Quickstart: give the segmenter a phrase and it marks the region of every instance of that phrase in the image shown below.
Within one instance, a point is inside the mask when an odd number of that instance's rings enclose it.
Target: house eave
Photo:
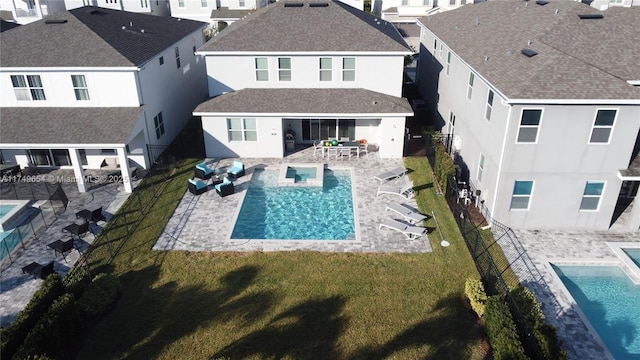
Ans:
[[[640,99],[506,99],[505,103],[509,105],[519,105],[521,104],[526,105],[530,104],[543,105],[640,105]]]
[[[328,55],[339,56],[343,55],[374,56],[400,56],[411,55],[414,53],[410,50],[404,51],[282,51],[274,50],[272,51],[196,51],[196,55],[205,56],[247,56],[262,55],[260,56],[269,55],[277,56],[288,55],[301,55],[305,56],[314,55]]]
[[[363,119],[387,117],[394,117],[398,116],[405,117],[415,115],[411,112],[387,113],[324,113],[320,114],[316,113],[252,113],[248,112],[244,113],[236,112],[238,113],[230,112],[194,112],[193,116],[220,117],[232,116],[253,117],[271,117],[294,118],[352,118]]]
[[[83,144],[73,143],[2,143],[0,145],[0,149],[23,149],[27,147],[30,149],[39,149],[64,148],[93,149],[121,148],[127,147],[125,143],[121,143]]]

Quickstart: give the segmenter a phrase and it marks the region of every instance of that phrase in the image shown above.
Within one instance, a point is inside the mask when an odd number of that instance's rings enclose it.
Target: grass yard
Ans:
[[[418,190],[417,201],[422,211],[430,214],[434,210],[444,236],[452,245],[443,249],[432,217],[425,225],[435,230],[430,235],[434,253],[420,254],[361,254],[305,252],[233,253],[158,252],[150,250],[185,191],[185,183],[196,160],[184,164],[143,219],[134,234],[107,268],[122,279],[123,294],[114,310],[95,326],[78,355],[78,359],[266,359],[484,359],[486,351],[475,317],[463,299],[464,282],[469,277],[479,277],[444,199],[435,193],[431,170],[425,158],[406,158],[406,166],[414,171],[410,174]]]

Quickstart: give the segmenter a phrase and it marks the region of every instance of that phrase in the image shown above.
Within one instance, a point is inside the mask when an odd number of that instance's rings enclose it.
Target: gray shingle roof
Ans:
[[[0,64],[4,67],[108,67],[139,66],[195,31],[206,26],[204,22],[127,12],[95,7],[84,7],[52,15],[36,22],[3,33],[0,45]],[[50,23],[52,20],[67,21],[63,23]]]
[[[227,7],[220,7],[220,8],[212,10],[210,18],[214,20],[219,19],[239,19],[251,13],[253,10],[232,10]]]
[[[200,51],[298,51],[313,52],[336,51],[407,52],[411,50],[393,25],[338,1],[301,0],[296,3],[304,6],[288,6],[292,1],[283,0],[258,10],[243,20],[233,23],[203,46]],[[327,6],[314,7],[309,4],[326,4]]]
[[[445,43],[456,54],[504,94],[513,99],[640,99],[640,89],[627,84],[628,80],[640,80],[640,25],[640,7],[624,8],[611,8],[604,12],[575,1],[563,1],[551,0],[544,7],[535,3],[510,0],[496,0],[464,6],[458,9],[433,15],[419,21]],[[604,14],[603,19],[580,19],[579,14]],[[526,47],[534,50],[539,54],[528,58],[520,53]]]
[[[390,114],[409,115],[413,114],[412,108],[406,99],[362,89],[292,89],[288,88],[270,89],[247,88],[212,98],[197,106],[193,113],[222,113],[226,114],[241,113],[299,114]]]
[[[142,113],[143,107],[79,108],[18,107],[2,107],[0,111],[0,143],[5,144],[105,144],[125,144],[130,133]]]

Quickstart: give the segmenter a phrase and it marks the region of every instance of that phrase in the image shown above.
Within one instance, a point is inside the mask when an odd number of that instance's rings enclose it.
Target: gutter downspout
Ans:
[[[500,185],[500,181],[502,177],[502,170],[505,153],[507,139],[513,106],[507,103],[506,105],[509,106],[508,114],[507,119],[501,152],[498,167],[498,175],[495,188],[494,189],[492,204],[490,210],[491,218],[488,225],[492,225],[493,221],[493,214],[495,214],[496,202],[497,201],[498,189]],[[506,104],[502,101],[501,102],[502,104]]]

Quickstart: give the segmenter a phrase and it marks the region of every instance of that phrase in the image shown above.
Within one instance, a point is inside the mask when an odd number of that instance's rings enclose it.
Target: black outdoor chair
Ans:
[[[42,265],[36,262],[31,263],[22,268],[22,273],[28,274],[32,276],[36,279],[46,279],[47,276],[55,272],[54,269],[54,263],[52,260],[49,264]]]
[[[86,223],[80,224],[73,223],[63,228],[63,231],[67,231],[73,235],[75,235],[79,238],[84,234],[89,231],[89,222],[84,222]]]
[[[102,211],[102,207],[99,208],[92,211],[85,209],[84,209],[76,213],[76,218],[81,218],[85,220],[87,222],[91,222],[106,221],[106,217],[103,215]]]
[[[66,263],[66,253],[70,252],[71,250],[75,249],[74,243],[74,239],[72,238],[66,241],[58,240],[48,244],[49,248],[53,249],[55,254],[60,253],[65,261]]]

